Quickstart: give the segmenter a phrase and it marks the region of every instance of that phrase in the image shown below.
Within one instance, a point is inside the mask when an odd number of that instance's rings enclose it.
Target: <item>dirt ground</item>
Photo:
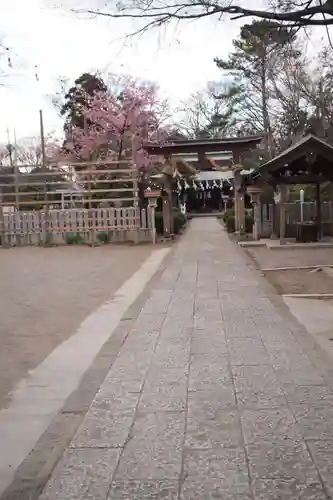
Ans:
[[[248,253],[256,262],[260,269],[269,268],[291,267],[300,266],[323,265],[333,265],[333,248],[320,248],[298,249],[271,250],[264,247],[254,247],[245,249]]]
[[[92,248],[81,246],[50,248],[39,248],[29,247],[0,250],[1,299],[0,304],[0,408],[5,405],[9,394],[19,380],[27,376],[28,371],[39,365],[49,353],[72,334],[89,314],[107,300],[111,299],[116,290],[135,272],[152,251],[152,245],[134,246],[110,246]]]
[[[279,294],[294,294],[317,293],[333,293],[333,278],[328,276],[322,271],[313,272],[308,270],[294,270],[290,271],[272,271],[263,273],[267,280],[275,287]]]
[[[262,247],[256,248],[247,248],[247,252],[255,262],[259,269],[272,268],[304,266],[333,265],[333,248],[289,249],[291,250],[272,250]],[[283,271],[265,271],[265,276],[270,283],[274,286],[279,294],[308,293],[333,293],[333,278],[327,275],[323,271],[313,272],[310,270],[285,270]]]

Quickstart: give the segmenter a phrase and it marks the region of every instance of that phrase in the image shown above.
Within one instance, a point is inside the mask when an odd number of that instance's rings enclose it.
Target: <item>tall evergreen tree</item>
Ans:
[[[227,60],[216,58],[215,62],[219,68],[232,77],[232,83],[228,90],[219,97],[229,103],[241,126],[244,131],[263,131],[267,134],[266,147],[266,152],[269,157],[273,155],[274,150],[272,124],[272,116],[270,112],[271,88],[270,82],[273,72],[277,70],[284,53],[294,40],[295,34],[289,29],[282,29],[275,23],[264,21],[255,21],[242,27],[240,33],[239,38],[233,41],[234,50],[229,56]]]
[[[92,125],[89,121],[86,123],[82,110],[87,108],[89,105],[89,99],[93,97],[96,92],[107,92],[107,87],[102,78],[96,75],[88,73],[83,73],[80,77],[76,79],[73,85],[68,91],[65,96],[63,104],[60,111],[61,115],[65,120],[64,126],[64,130],[67,136],[70,135],[71,131],[74,127],[83,129]]]

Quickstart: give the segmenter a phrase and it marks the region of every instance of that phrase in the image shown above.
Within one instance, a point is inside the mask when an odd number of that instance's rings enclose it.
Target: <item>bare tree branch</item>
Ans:
[[[124,0],[117,3],[109,1],[103,9],[96,9],[92,8],[77,10],[75,11],[96,16],[104,16],[114,18],[122,18],[141,19],[145,21],[145,25],[134,33],[139,34],[152,28],[164,25],[173,20],[179,21],[186,20],[197,20],[215,15],[218,20],[224,15],[229,15],[233,19],[252,17],[274,21],[278,23],[296,28],[307,26],[329,26],[333,24],[333,0],[302,0],[298,2],[291,0],[273,0],[273,4],[265,10],[252,9],[247,7],[247,0],[242,0],[239,5],[233,4],[232,0],[199,0],[195,1],[187,0],[180,2],[176,0],[166,0],[162,2],[158,0]]]

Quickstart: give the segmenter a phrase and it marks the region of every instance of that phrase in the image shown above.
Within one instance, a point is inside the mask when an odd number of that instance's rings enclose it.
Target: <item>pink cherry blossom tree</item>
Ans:
[[[167,108],[167,103],[159,98],[157,87],[151,84],[147,84],[131,78],[124,78],[113,79],[111,87],[107,92],[97,92],[92,96],[86,96],[85,103],[80,110],[86,124],[85,128],[73,127],[70,135],[65,142],[61,152],[62,156],[71,161],[117,160],[130,159],[140,169],[148,166],[155,160],[146,154],[143,146],[146,141],[162,141],[167,132],[166,122],[168,117]]]
[[[84,127],[73,126],[62,147],[58,151],[58,158],[73,163],[82,163],[82,166],[75,166],[77,180],[84,189],[96,188],[96,198],[108,198],[107,189],[128,188],[119,182],[115,183],[107,170],[123,165],[122,160],[128,160],[129,164],[133,162],[140,172],[139,179],[139,197],[142,203],[142,194],[147,173],[155,164],[160,162],[160,158],[149,156],[143,147],[146,141],[163,141],[168,136],[168,107],[166,101],[159,97],[157,87],[129,77],[112,77],[110,88],[106,91],[95,92],[93,96],[83,95],[81,107],[75,111],[82,114]],[[105,173],[100,173],[92,178],[86,174],[86,170],[96,169],[92,166],[86,167],[84,162],[98,162],[98,170],[105,169]],[[116,161],[115,165],[106,164],[104,169],[102,163],[107,160]],[[121,194],[115,195],[113,190],[113,197],[121,197]]]

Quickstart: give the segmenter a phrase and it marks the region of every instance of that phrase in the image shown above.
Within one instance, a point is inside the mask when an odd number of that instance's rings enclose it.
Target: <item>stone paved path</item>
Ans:
[[[40,500],[131,500],[137,499],[172,500],[231,500],[252,498],[260,500],[328,499],[333,493],[333,394],[265,293],[240,253],[229,240],[216,219],[198,219],[191,222],[190,228],[177,247],[170,264],[149,298],[95,399],[82,425],[42,494]]]

